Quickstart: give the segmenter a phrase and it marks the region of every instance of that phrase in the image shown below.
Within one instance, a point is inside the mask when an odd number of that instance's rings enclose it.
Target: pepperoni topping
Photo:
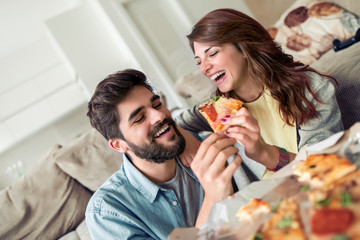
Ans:
[[[215,109],[212,105],[207,105],[205,106],[200,109],[203,109],[201,110],[205,112],[210,119],[210,120],[214,122],[215,121],[217,120],[217,113]]]
[[[312,232],[319,235],[338,233],[346,231],[352,223],[354,219],[354,215],[350,210],[343,208],[330,209],[328,208],[323,208],[316,211],[311,220]]]

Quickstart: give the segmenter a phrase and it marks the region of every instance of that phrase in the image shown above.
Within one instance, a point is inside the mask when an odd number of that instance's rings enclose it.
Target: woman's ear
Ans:
[[[116,151],[123,153],[126,153],[128,149],[127,145],[126,145],[125,141],[122,140],[118,138],[114,138],[116,139],[110,139],[108,142],[110,147]]]

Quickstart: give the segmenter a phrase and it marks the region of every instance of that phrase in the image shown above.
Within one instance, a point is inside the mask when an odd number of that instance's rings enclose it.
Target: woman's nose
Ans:
[[[212,65],[211,64],[211,63],[206,60],[203,60],[200,66],[200,69],[203,75],[207,76],[207,74],[209,73],[209,69],[210,70]]]

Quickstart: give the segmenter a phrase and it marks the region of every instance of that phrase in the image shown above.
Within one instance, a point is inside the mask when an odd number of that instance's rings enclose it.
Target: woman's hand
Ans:
[[[257,121],[251,114],[246,107],[241,107],[235,116],[223,119],[222,124],[230,126],[226,132],[227,136],[235,139],[244,146],[245,152],[248,157],[264,165],[269,169],[273,169],[277,163],[277,156],[278,158],[277,150],[275,146],[269,145],[262,141],[260,133],[260,128]]]
[[[197,139],[190,133],[182,128],[178,126],[177,127],[178,129],[184,137],[186,141],[186,147],[184,151],[179,157],[184,166],[189,167],[195,156],[199,147],[201,142]]]

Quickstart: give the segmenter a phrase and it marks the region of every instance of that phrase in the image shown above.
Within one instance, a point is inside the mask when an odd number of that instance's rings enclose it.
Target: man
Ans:
[[[86,212],[86,221],[93,239],[165,239],[175,227],[184,227],[199,226],[205,222],[213,204],[224,196],[231,194],[231,177],[235,169],[240,163],[240,158],[226,168],[222,167],[228,158],[238,150],[232,146],[235,141],[227,138],[223,135],[214,134],[202,143],[193,161],[192,165],[198,174],[199,181],[191,169],[184,166],[178,157],[185,150],[185,139],[172,120],[170,111],[162,104],[158,95],[154,94],[143,73],[136,70],[128,69],[110,75],[99,83],[89,104],[88,116],[92,125],[108,140],[110,147],[117,151],[124,153],[122,168],[112,175],[94,194],[88,204]],[[204,183],[204,189],[200,183]]]

